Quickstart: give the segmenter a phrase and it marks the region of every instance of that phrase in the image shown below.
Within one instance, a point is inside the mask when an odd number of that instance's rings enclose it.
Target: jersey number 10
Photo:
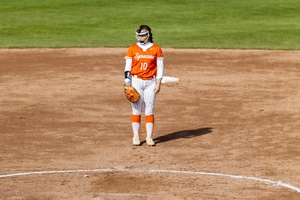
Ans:
[[[148,66],[148,63],[146,62],[142,62],[141,65],[140,69],[142,70],[146,70]]]

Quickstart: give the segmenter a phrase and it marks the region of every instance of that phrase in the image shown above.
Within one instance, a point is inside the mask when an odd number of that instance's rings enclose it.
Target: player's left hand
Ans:
[[[155,87],[154,92],[156,94],[160,92],[160,85],[162,84],[158,83],[157,83]]]

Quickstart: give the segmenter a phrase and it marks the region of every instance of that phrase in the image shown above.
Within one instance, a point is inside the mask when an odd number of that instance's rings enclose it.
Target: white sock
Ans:
[[[132,122],[132,125],[134,136],[139,136],[139,132],[140,124],[137,122]]]
[[[152,136],[153,127],[153,123],[146,123],[146,127],[147,137],[151,138]]]

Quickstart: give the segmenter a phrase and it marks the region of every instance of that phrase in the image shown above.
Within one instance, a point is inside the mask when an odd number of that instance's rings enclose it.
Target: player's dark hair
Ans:
[[[136,30],[137,33],[141,33],[142,30],[145,29],[148,31],[149,31],[149,42],[153,43],[153,38],[152,34],[151,29],[148,25],[140,25],[139,29]]]

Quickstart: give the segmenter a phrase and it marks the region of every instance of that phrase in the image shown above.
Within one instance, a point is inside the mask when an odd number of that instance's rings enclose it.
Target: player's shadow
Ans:
[[[172,140],[180,139],[185,138],[192,138],[204,135],[210,133],[211,133],[213,128],[209,127],[204,127],[206,128],[202,128],[191,130],[184,130],[176,132],[171,133],[166,135],[160,136],[156,138],[154,138],[155,143],[161,143],[166,142]]]

